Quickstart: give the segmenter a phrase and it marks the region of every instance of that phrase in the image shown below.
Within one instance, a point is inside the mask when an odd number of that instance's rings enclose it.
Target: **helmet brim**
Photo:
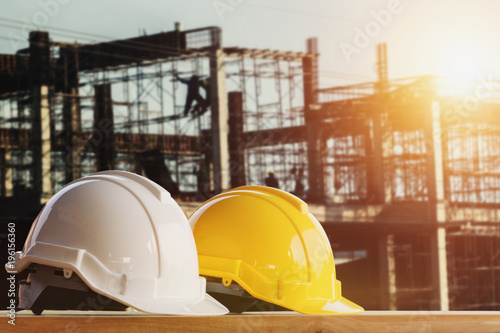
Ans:
[[[205,294],[205,299],[197,303],[191,304],[186,307],[187,313],[185,314],[208,315],[221,315],[226,314],[230,311],[228,309],[208,294]]]
[[[88,277],[82,272],[81,268],[70,264],[43,258],[38,258],[28,255],[19,260],[19,253],[14,264],[15,265],[5,265],[7,272],[14,274],[20,273],[31,264],[34,263],[55,267],[70,269],[75,272],[90,289],[97,293],[105,296],[140,311],[153,314],[202,316],[219,315],[227,314],[229,310],[211,296],[205,292],[206,288],[206,281],[204,277],[199,277],[199,285],[200,291],[198,299],[186,299],[162,297],[152,298],[135,297],[111,292],[98,287],[91,283]]]
[[[317,313],[322,314],[353,314],[363,312],[364,310],[362,307],[354,303],[343,297],[340,298],[340,299],[328,302],[320,309],[318,309]]]
[[[122,297],[121,301],[126,304],[131,306],[137,310],[148,313],[157,314],[182,315],[197,316],[225,315],[230,311],[209,295],[205,293],[205,297],[199,301],[182,303],[178,302],[167,301],[161,298],[153,300],[135,299],[129,299],[126,297]]]

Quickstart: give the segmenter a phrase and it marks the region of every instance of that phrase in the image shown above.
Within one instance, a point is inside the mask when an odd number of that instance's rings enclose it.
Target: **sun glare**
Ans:
[[[446,76],[451,76],[466,79],[473,79],[480,75],[478,63],[478,56],[470,52],[462,52],[458,51],[444,57],[442,65],[442,69]],[[448,52],[444,52],[445,54]]]
[[[439,25],[434,27],[434,33],[427,52],[433,74],[466,79],[475,79],[479,76],[483,75],[487,75],[486,71],[496,67],[496,62],[492,55],[492,45],[496,45],[495,40],[498,35],[498,31],[494,31],[491,26],[482,21],[468,18],[455,17],[442,21]]]
[[[436,51],[433,65],[434,65],[436,73],[440,75],[471,79],[478,76],[480,71],[479,65],[482,56],[478,50],[478,46],[473,44],[477,44],[472,41],[454,40],[446,39]]]

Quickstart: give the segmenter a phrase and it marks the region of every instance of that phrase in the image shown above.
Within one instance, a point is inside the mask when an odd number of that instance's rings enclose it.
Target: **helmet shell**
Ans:
[[[243,186],[225,192],[209,200],[199,207],[189,219],[197,245],[201,275],[220,278],[226,286],[235,281],[255,297],[299,312],[313,314],[352,313],[362,312],[362,308],[342,297],[340,283],[336,280],[333,254],[328,238],[321,225],[309,211],[307,204],[300,199],[284,191],[264,186]]]
[[[11,273],[20,272],[33,263],[65,269],[65,273],[75,272],[95,292],[145,312],[179,314],[198,314],[203,315],[228,313],[225,308],[205,293],[205,279],[199,277],[196,247],[192,233],[184,213],[166,190],[142,176],[122,171],[104,171],[76,180],[68,184],[49,200],[33,223],[22,252],[18,254],[14,267],[6,267]]]

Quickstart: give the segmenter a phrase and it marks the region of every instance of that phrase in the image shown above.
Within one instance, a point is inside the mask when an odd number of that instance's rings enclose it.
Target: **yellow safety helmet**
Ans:
[[[225,192],[214,197],[198,207],[189,219],[194,235],[198,252],[200,275],[220,279],[226,288],[234,286],[233,281],[254,297],[304,314],[342,314],[363,312],[363,308],[341,296],[341,283],[336,279],[333,254],[326,233],[315,217],[309,212],[307,204],[300,199],[284,191],[262,186],[243,186]]]

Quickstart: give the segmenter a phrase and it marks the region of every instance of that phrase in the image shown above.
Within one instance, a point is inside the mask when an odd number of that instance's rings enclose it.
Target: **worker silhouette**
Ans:
[[[200,81],[200,86],[205,92],[205,97],[203,105],[200,105],[198,110],[195,111],[197,111],[197,115],[201,115],[205,113],[210,105],[211,105],[211,90],[209,77]]]
[[[268,173],[268,177],[265,178],[265,185],[269,187],[279,188],[279,183],[273,171],[269,171]]]
[[[204,113],[204,109],[206,112],[206,100],[200,95],[199,89],[202,83],[201,79],[196,75],[192,75],[190,79],[186,79],[180,78],[176,73],[174,77],[182,83],[187,85],[188,89],[185,105],[183,113],[184,116],[188,116],[189,112],[190,112],[193,101],[196,101],[196,105],[193,108],[195,115],[196,113],[200,114]]]
[[[335,168],[334,179],[334,187],[335,193],[339,193],[343,186],[342,181],[340,176],[340,172],[339,168]]]
[[[302,199],[305,195],[305,188],[303,183],[302,180],[304,177],[304,168],[301,167],[301,168],[297,170],[294,166],[291,171],[291,173],[295,178],[295,189],[293,193],[294,194]]]

